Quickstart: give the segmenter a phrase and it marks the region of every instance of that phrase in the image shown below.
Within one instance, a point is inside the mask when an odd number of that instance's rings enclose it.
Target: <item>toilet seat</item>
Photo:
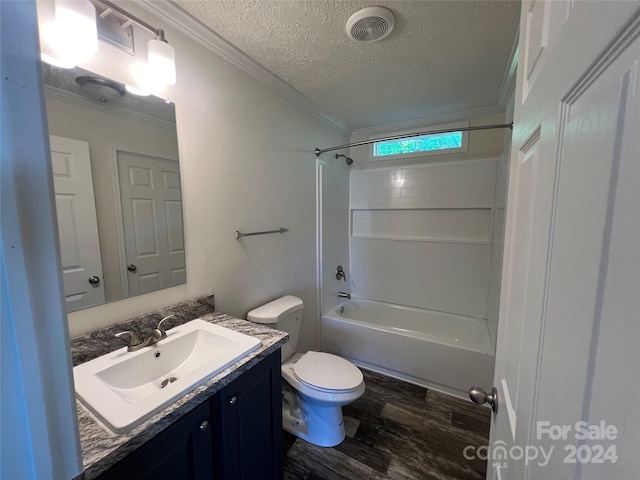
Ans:
[[[298,381],[315,390],[326,392],[349,392],[358,388],[363,383],[363,376],[360,370],[350,362],[338,356],[322,352],[309,351],[292,365],[294,375]]]

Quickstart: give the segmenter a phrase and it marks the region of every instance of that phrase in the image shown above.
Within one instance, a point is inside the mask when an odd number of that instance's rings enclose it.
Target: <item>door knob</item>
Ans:
[[[229,404],[234,405],[237,401],[237,397],[236,396],[232,397],[229,401]]]
[[[127,270],[131,272],[133,272],[137,271],[137,266],[133,264],[131,264],[127,266]]]
[[[97,276],[91,276],[88,280],[88,282],[92,285],[96,285],[100,283],[100,278]]]
[[[479,405],[482,405],[488,402],[493,412],[497,414],[498,403],[498,399],[497,390],[494,386],[489,394],[487,394],[484,389],[478,386],[473,386],[468,391],[470,399],[475,403]]]

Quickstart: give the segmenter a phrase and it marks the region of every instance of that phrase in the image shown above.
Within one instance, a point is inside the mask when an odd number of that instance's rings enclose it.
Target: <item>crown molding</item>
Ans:
[[[356,141],[356,139],[367,139],[372,136],[383,134],[390,132],[421,128],[432,125],[437,125],[456,122],[499,113],[504,113],[504,109],[497,105],[494,106],[475,108],[447,114],[430,116],[412,120],[392,123],[370,127],[361,128],[353,131],[351,137],[351,141]]]
[[[45,84],[45,92],[46,96],[86,107],[104,113],[108,113],[152,126],[176,132],[176,124],[169,122],[137,112],[120,107],[108,104],[99,104],[82,96],[68,92]]]
[[[350,129],[344,122],[320,110],[317,105],[304,95],[239,49],[230,43],[171,1],[160,2],[151,0],[141,0],[140,6],[159,17],[160,19],[210,51],[236,67],[284,98],[326,124],[344,133],[349,133]]]
[[[506,71],[505,71],[498,96],[498,105],[504,109],[508,104],[515,90],[517,73],[517,69],[519,53],[518,47],[519,41],[519,29],[516,33],[512,46]]]

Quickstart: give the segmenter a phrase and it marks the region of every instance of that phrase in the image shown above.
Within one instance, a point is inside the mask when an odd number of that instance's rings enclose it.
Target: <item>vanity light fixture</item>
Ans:
[[[43,39],[47,49],[42,54],[42,60],[59,68],[72,68],[79,63],[88,60],[98,49],[98,40],[95,5],[105,8],[100,14],[101,19],[111,14],[124,19],[123,28],[133,23],[152,34],[155,38],[147,42],[147,62],[136,66],[133,75],[139,85],[127,85],[127,90],[138,95],[145,95],[158,92],[165,87],[176,83],[175,51],[168,43],[163,30],[152,26],[129,13],[111,1],[101,0],[55,0],[55,20],[43,28]]]
[[[43,27],[43,38],[50,51],[42,53],[42,60],[55,66],[63,68],[73,68],[78,63],[88,60],[98,49],[98,42],[95,6],[88,0],[55,0],[55,20]]]
[[[164,37],[164,31],[159,29],[156,39],[151,40],[147,43],[148,57],[149,75],[155,78],[161,79],[161,83],[168,85],[174,85],[176,81],[175,52],[173,48],[168,43]]]
[[[168,44],[163,30],[152,26],[140,19],[132,15],[111,1],[101,0],[93,0],[107,7],[103,15],[114,12],[127,19],[129,23],[133,23],[156,37],[147,43],[147,63],[136,66],[138,70],[134,75],[138,81],[138,85],[126,86],[129,92],[139,94],[154,93],[167,86],[176,84],[175,50]]]

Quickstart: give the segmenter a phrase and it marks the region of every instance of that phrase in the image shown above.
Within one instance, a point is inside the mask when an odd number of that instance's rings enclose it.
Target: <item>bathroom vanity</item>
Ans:
[[[259,348],[193,390],[131,431],[117,436],[108,430],[78,401],[77,408],[85,480],[97,479],[106,480],[125,478],[182,479],[207,479],[282,478],[282,433],[280,348],[288,339],[286,333],[215,312],[202,315],[203,303],[196,305],[196,316],[192,311],[185,313],[185,309],[196,301],[142,317],[134,321],[72,339],[72,354],[75,366],[122,347],[122,341],[114,337],[115,332],[125,330],[143,332],[157,323],[157,317],[177,312],[177,323],[184,323],[196,317],[223,327],[259,338],[262,344]]]
[[[278,349],[187,414],[119,462],[98,478],[102,480],[120,480],[124,478],[149,479],[257,479],[282,479],[282,444],[280,374],[280,354]]]

